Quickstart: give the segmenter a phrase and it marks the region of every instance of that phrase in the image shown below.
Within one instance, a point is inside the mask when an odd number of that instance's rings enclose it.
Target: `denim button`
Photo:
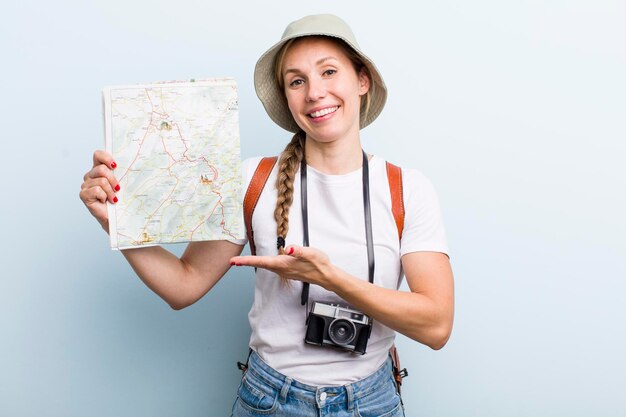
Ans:
[[[325,401],[327,397],[327,393],[326,392],[322,392],[320,395],[320,399],[323,403]]]

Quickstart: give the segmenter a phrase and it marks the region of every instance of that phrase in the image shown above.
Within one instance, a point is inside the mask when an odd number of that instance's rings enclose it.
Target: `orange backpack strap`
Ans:
[[[397,227],[399,240],[401,240],[404,226],[405,211],[404,207],[403,196],[402,173],[401,168],[392,164],[387,161],[386,166],[391,198],[392,213],[394,217]],[[399,355],[394,343],[389,352],[392,362],[393,373],[398,394],[401,394],[402,379],[408,375],[406,368],[401,368]]]
[[[245,195],[243,203],[244,221],[249,242],[251,254],[256,255],[256,248],[254,242],[254,235],[252,227],[252,215],[260,197],[262,191],[268,179],[277,160],[277,156],[262,158],[254,173]]]
[[[405,211],[404,207],[403,196],[402,173],[401,168],[388,162],[386,164],[389,185],[391,196],[392,213],[394,217],[397,226],[399,239],[401,240],[404,226]]]
[[[401,368],[400,360],[395,343],[391,348],[389,352],[392,360],[392,367],[395,383],[396,381],[396,387],[398,394],[401,394],[402,379],[408,376],[408,372],[406,368]]]

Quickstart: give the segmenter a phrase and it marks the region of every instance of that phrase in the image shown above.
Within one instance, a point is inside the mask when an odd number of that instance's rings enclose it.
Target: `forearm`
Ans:
[[[400,291],[380,287],[354,277],[336,267],[331,279],[326,285],[326,289],[334,292],[355,308],[367,314],[377,321],[409,337],[434,349],[439,349],[444,346],[448,339],[452,328],[453,309],[433,297],[410,291]]]
[[[126,250],[122,251],[131,266],[143,282],[174,309],[181,309],[194,303],[210,290],[230,268],[229,259],[233,256],[240,254],[243,247],[226,241],[191,242],[180,259],[163,248],[158,246]]]
[[[263,268],[273,272],[281,277],[299,280],[318,285],[337,294],[354,307],[362,311],[383,324],[405,335],[434,349],[442,348],[449,337],[452,328],[454,296],[452,273],[448,258],[445,254],[436,252],[417,252],[404,255],[401,261],[411,292],[405,292],[379,287],[350,275],[330,262],[329,256],[317,249],[308,247],[289,246],[286,255],[272,256],[240,256],[232,258],[231,262],[236,265]]]
[[[159,246],[152,246],[150,247],[141,247],[121,250],[121,252],[140,279],[154,292],[171,306],[172,308],[177,309],[181,308],[183,299],[185,300],[184,277],[188,272],[184,262],[170,252]],[[105,232],[109,234],[109,227],[108,218],[100,219],[96,218]]]
[[[140,279],[154,292],[166,302],[174,309],[179,309],[189,304],[185,301],[189,299],[187,284],[191,281],[189,277],[190,271],[182,260],[160,246],[154,246],[150,247],[138,248],[122,250],[122,253]]]

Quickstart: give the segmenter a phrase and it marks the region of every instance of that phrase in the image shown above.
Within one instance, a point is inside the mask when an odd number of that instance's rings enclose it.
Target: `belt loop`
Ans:
[[[353,388],[352,384],[347,384],[345,386],[347,397],[347,410],[351,412],[354,406],[354,397]]]
[[[280,392],[279,401],[281,404],[285,404],[287,399],[287,395],[292,381],[292,379],[288,377],[285,380]]]

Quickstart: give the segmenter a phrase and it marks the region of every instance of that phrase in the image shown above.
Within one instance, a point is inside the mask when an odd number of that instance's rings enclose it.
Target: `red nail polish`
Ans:
[[[114,197],[113,200],[114,203],[117,203],[118,202],[118,198],[116,197]]]
[[[120,186],[118,183],[115,187],[115,191],[119,191],[120,190]]]
[[[230,265],[233,266],[235,265],[235,262],[230,262]]]
[[[242,264],[238,263],[237,262],[236,266],[242,266]]]
[[[111,168],[114,169],[118,166],[117,165],[113,160],[111,163]]]
[[[293,248],[295,247],[291,247],[288,253],[288,255],[292,255],[293,254],[295,249]]]

